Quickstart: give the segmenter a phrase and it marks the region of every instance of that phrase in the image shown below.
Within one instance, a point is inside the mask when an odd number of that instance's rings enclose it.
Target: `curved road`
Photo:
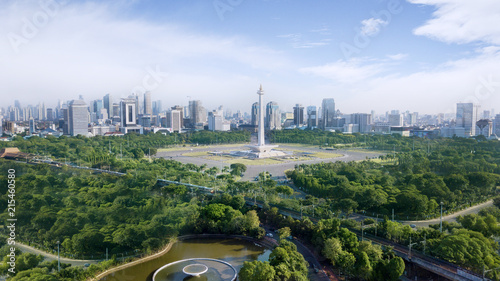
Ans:
[[[50,261],[57,260],[58,259],[57,255],[52,254],[32,247],[18,242],[16,242],[16,247],[23,252],[25,252],[44,256],[44,257],[46,261]],[[96,260],[83,260],[71,259],[63,257],[61,257],[60,260],[61,264],[63,263],[70,264],[73,266],[83,266],[88,263],[89,264],[95,264],[99,262]]]
[[[328,153],[332,153],[332,158],[315,158],[311,160],[301,161],[288,161],[280,164],[262,165],[246,165],[247,169],[244,175],[241,179],[243,181],[252,181],[262,172],[266,171],[272,174],[274,179],[284,179],[286,169],[287,170],[292,169],[299,164],[311,164],[325,162],[331,162],[342,161],[346,162],[363,160],[380,156],[383,153],[373,152],[363,152],[344,150],[326,150],[315,147],[304,147],[280,145],[278,149],[281,148],[288,150],[296,150],[313,153],[315,152]],[[249,148],[243,145],[239,146],[234,146],[215,145],[211,146],[207,146],[191,148],[187,148],[182,150],[157,152],[156,157],[175,160],[184,163],[191,163],[199,166],[205,164],[209,167],[215,167],[228,166],[229,164],[214,160],[210,160],[199,157],[184,156],[185,153],[198,152],[223,151],[249,150]],[[342,156],[338,157],[334,154],[341,154]]]

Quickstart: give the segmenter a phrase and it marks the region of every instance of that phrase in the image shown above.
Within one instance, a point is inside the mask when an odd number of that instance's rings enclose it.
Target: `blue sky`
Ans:
[[[44,101],[49,106],[55,105],[58,99],[71,100],[82,94],[87,102],[111,93],[116,100],[133,92],[151,91],[153,100],[162,100],[164,106],[187,105],[189,99],[199,99],[209,111],[221,105],[232,110],[249,111],[252,103],[257,100],[256,90],[263,83],[266,101],[276,101],[285,112],[297,103],[320,106],[322,98],[334,98],[337,106],[344,113],[375,111],[380,114],[393,109],[416,111],[423,113],[453,113],[457,102],[475,102],[481,104],[483,110],[500,109],[500,5],[497,0],[320,0],[316,1],[280,0],[76,1],[51,0],[35,1],[12,1],[0,3],[0,91],[3,97],[0,106],[9,106],[18,98],[23,105]]]

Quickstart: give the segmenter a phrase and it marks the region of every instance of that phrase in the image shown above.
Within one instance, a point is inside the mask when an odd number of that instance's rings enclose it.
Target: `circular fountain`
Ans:
[[[192,264],[185,266],[182,271],[186,274],[193,276],[199,277],[200,275],[205,273],[208,271],[208,267],[206,265],[202,264]]]
[[[206,258],[193,258],[191,259],[186,259],[173,262],[165,265],[156,270],[152,279],[154,281],[174,281],[181,280],[185,281],[190,280],[197,280],[201,281],[206,280],[211,280],[234,281],[237,277],[237,270],[229,263],[221,260]]]

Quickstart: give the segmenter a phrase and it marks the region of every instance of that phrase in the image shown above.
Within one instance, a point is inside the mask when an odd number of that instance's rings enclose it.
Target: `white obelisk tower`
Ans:
[[[260,89],[256,92],[259,96],[259,115],[258,120],[259,118],[258,127],[258,141],[257,145],[248,145],[252,149],[251,153],[246,152],[244,153],[252,158],[261,158],[272,157],[285,156],[285,153],[281,151],[273,150],[273,148],[277,148],[279,145],[265,145],[264,122],[264,107],[263,98],[264,92],[260,84]]]
[[[259,114],[258,133],[258,146],[265,146],[265,142],[264,125],[264,106],[262,101],[262,97],[264,94],[264,92],[262,88],[262,85],[260,85],[260,87],[259,91],[257,91],[258,96],[259,94]]]

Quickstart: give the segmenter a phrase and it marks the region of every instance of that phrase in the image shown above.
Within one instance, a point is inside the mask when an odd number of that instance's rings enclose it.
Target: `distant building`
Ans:
[[[315,106],[308,106],[307,109],[307,127],[311,129],[314,128],[316,128],[318,125],[318,120],[317,107]]]
[[[136,114],[137,110],[136,105],[136,100],[133,98],[128,98],[126,99],[122,99],[120,103],[120,111],[121,127],[126,127],[135,126],[137,125],[136,120]]]
[[[336,127],[332,125],[336,116],[335,105],[334,99],[332,98],[326,98],[322,100],[321,113],[321,125],[320,127],[324,130],[329,127]]]
[[[32,117],[29,121],[29,133],[30,135],[35,133],[36,131],[36,126],[35,121]]]
[[[144,93],[144,113],[146,115],[152,115],[153,113],[152,106],[151,93],[149,92],[145,92],[147,93]]]
[[[258,102],[256,102],[252,104],[251,113],[251,125],[256,126],[258,126],[259,120],[259,106]]]
[[[451,138],[455,136],[456,137],[466,137],[466,133],[465,128],[461,127],[457,127],[453,126],[454,127],[445,127],[441,128],[441,136],[444,137]]]
[[[47,119],[45,120],[49,121],[53,121],[54,119],[53,109],[51,108],[47,108]]]
[[[298,127],[302,126],[304,123],[304,107],[300,104],[296,104],[296,105],[293,109],[294,121],[294,125]]]
[[[103,105],[106,110],[107,110],[108,116],[110,119],[114,116],[113,105],[113,101],[112,97],[109,93],[105,95],[103,99]]]
[[[223,116],[217,111],[210,111],[208,115],[208,130],[213,131],[222,131],[223,129]]]
[[[189,105],[190,119],[191,126],[196,127],[198,123],[199,124],[205,124],[207,119],[206,111],[204,107],[202,105],[201,101],[197,100],[192,100],[194,101],[189,101]]]
[[[268,130],[280,130],[281,128],[281,115],[279,107],[277,102],[276,102],[270,101],[272,102],[267,103],[266,107],[265,124],[265,129]]]
[[[357,124],[360,133],[367,133],[372,131],[371,124],[372,126],[372,116],[371,114],[361,113],[354,113],[356,114],[351,114],[351,124]]]
[[[489,137],[492,135],[493,131],[493,123],[491,120],[487,119],[482,119],[476,122],[476,124],[479,130],[478,131],[478,135],[482,135],[488,138]]]
[[[388,119],[390,126],[394,126],[394,127],[398,126],[402,126],[404,125],[404,121],[403,116],[402,114],[397,113],[393,112],[395,113],[389,115],[388,118]]]
[[[478,119],[477,112],[478,107],[471,103],[457,103],[456,122],[456,127],[461,127],[465,129],[465,137],[474,136],[476,135],[476,123]]]
[[[166,112],[166,122],[165,127],[167,128],[171,128],[173,132],[181,132],[182,128],[182,119],[183,121],[182,115],[182,111],[180,110],[173,109]]]
[[[151,114],[156,115],[160,115],[158,114],[162,113],[163,109],[162,108],[162,104],[161,100],[156,100],[158,101],[153,101],[152,105],[153,109],[153,113]]]
[[[497,114],[495,117],[495,119],[493,121],[494,130],[493,131],[495,135],[500,136],[500,114]]]
[[[181,106],[177,105],[172,107],[171,108],[172,111],[176,110],[180,112],[180,122],[179,131],[180,133],[180,129],[184,127],[184,122],[183,122],[185,117],[184,110],[185,108]]]
[[[83,100],[74,100],[69,103],[68,113],[69,135],[74,136],[80,135],[87,136],[88,134],[88,123],[89,115],[88,108],[86,104]]]

